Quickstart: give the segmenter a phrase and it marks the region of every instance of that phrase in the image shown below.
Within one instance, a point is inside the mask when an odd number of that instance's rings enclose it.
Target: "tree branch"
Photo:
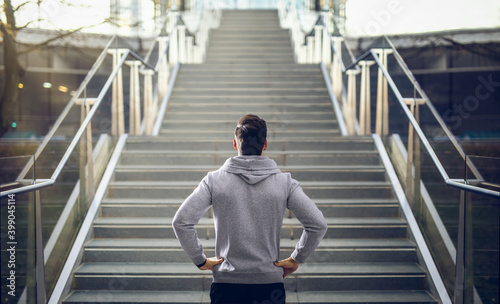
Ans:
[[[62,33],[63,34],[58,35],[46,40],[46,41],[33,45],[25,49],[18,51],[17,54],[18,56],[23,55],[40,48],[47,45],[52,42],[59,39],[69,36],[85,28],[86,27],[81,27],[76,29]]]
[[[16,28],[17,31],[19,31],[26,28],[30,25],[36,22],[39,22],[46,21],[45,19],[39,18],[40,19],[32,20],[21,26],[17,27]]]
[[[36,6],[36,2],[32,1],[26,1],[20,4],[16,7],[15,6],[14,11],[16,11],[16,12],[24,6],[28,4],[35,4]]]

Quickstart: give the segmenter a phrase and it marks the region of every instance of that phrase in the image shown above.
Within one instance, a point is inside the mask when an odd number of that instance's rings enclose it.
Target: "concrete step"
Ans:
[[[419,290],[425,288],[425,272],[417,264],[409,263],[372,263],[374,264],[352,263],[341,264],[333,263],[304,263],[296,272],[296,283],[295,287],[297,291],[308,291],[312,290],[317,291],[352,290]]]
[[[196,99],[199,96],[258,96],[286,96],[291,95],[302,96],[305,100],[310,94],[325,97],[329,96],[326,88],[256,88],[252,89],[228,88],[223,89],[211,88],[177,88],[173,90],[172,97],[183,96],[189,96]],[[311,111],[318,111],[313,105],[303,104],[300,110],[308,109]],[[261,105],[262,110],[271,108],[271,106]],[[235,106],[230,106],[232,111]],[[233,111],[239,111],[236,107]],[[252,105],[244,105],[247,106],[254,106]]]
[[[216,29],[212,30],[211,34],[220,34],[243,35],[254,35],[258,33],[259,35],[262,34],[283,34],[288,35],[289,31],[286,29],[271,27],[264,27],[263,29],[257,30],[256,28],[246,29],[246,26],[242,25],[244,26],[226,27],[220,27]],[[274,23],[272,22],[265,22],[268,23]]]
[[[201,76],[185,73],[179,75],[176,80],[176,84],[196,84],[211,83],[218,84],[231,83],[235,84],[240,83],[259,83],[280,82],[285,83],[289,82],[302,83],[325,83],[321,74],[308,75],[306,81],[302,75],[289,74],[277,75],[271,75],[265,74],[249,76],[245,74],[228,76],[220,75],[216,77],[207,75],[205,76]]]
[[[188,64],[182,65],[181,73],[188,72],[212,71],[237,70],[245,72],[246,71],[293,71],[298,73],[308,71],[313,71],[317,73],[322,74],[318,64],[266,64],[262,63],[258,64],[214,64],[206,63],[204,64]]]
[[[263,48],[275,47],[283,48],[287,48],[286,52],[290,52],[291,46],[290,41],[283,40],[272,42],[274,41],[267,41],[263,40],[257,41],[251,41],[242,40],[238,41],[231,42],[225,41],[220,41],[216,43],[212,42],[207,50],[207,54],[212,52],[212,47],[223,48],[229,47],[246,48],[250,51],[250,48],[258,47]],[[291,61],[288,65],[293,65],[296,63]],[[263,64],[263,62],[259,62],[256,64]],[[209,62],[205,62],[205,64],[210,64]],[[229,63],[224,63],[227,64]]]
[[[255,62],[259,61],[272,62],[290,62],[294,58],[291,52],[276,54],[265,53],[267,54],[257,53],[234,53],[230,54],[212,53],[208,53],[206,58],[207,62],[216,62],[214,61],[223,62],[250,62],[248,61]]]
[[[126,217],[105,217],[94,220],[93,233],[94,238],[176,238],[171,225],[172,218],[158,218],[146,217],[142,218]],[[326,218],[328,225],[328,229],[325,238],[402,238],[406,237],[406,222],[400,218],[394,218]],[[291,237],[295,238],[299,238],[303,230],[302,226],[298,220],[294,218],[284,218],[281,233],[283,238]],[[211,218],[202,217],[196,226],[197,232],[200,238],[214,239],[215,233],[213,222]]]
[[[301,292],[287,291],[286,297],[287,303],[292,304],[304,303],[309,304],[325,303],[348,304],[356,303],[373,304],[385,303],[398,304],[432,304],[437,302],[428,292],[424,291],[305,291]],[[99,290],[101,291],[76,290],[63,303],[79,304],[80,303],[151,303],[157,303],[210,304],[210,299],[208,291],[143,291],[137,290],[127,291]]]
[[[363,217],[367,218],[372,217],[397,217],[399,214],[399,203],[394,199],[315,199],[314,201],[325,217]],[[176,212],[184,200],[183,198],[175,199],[153,199],[143,198],[139,200],[126,198],[119,199],[113,198],[109,198],[102,201],[101,212],[101,217],[156,217],[160,216],[169,217],[173,217]],[[203,216],[210,217],[210,210]],[[293,213],[286,215],[294,217]]]
[[[212,115],[212,113],[219,113],[223,111],[230,111],[237,115],[241,115],[240,117],[248,113],[253,113],[257,115],[261,114],[268,115],[285,112],[290,113],[294,113],[298,115],[302,113],[321,112],[328,112],[333,114],[333,109],[331,104],[323,103],[311,103],[307,106],[302,104],[292,103],[268,105],[260,103],[242,104],[210,103],[199,103],[181,104],[173,103],[168,106],[168,112],[184,112],[188,111],[197,112],[204,112],[208,115]],[[183,93],[183,94],[174,92],[174,98],[179,96],[188,97],[195,99],[200,95],[203,95],[203,91],[196,95],[188,93]],[[237,92],[230,97],[235,97],[239,95]],[[322,96],[323,94],[317,94],[317,96]]]
[[[379,166],[358,166],[340,165],[338,166],[323,166],[317,167],[297,166],[280,166],[281,172],[290,172],[292,177],[300,181],[336,181],[340,180],[349,181],[357,181],[386,180],[385,169]],[[176,165],[172,166],[164,165],[165,166],[152,165],[142,166],[133,164],[126,166],[120,165],[115,171],[115,180],[120,181],[156,181],[160,180],[171,181],[199,181],[206,175],[207,171],[218,170],[217,166],[210,167],[207,169],[196,166],[184,166]]]
[[[278,113],[270,113],[259,117],[265,119],[267,124],[274,123],[287,123],[291,124],[300,119],[302,121],[309,121],[313,122],[319,120],[326,120],[332,123],[336,123],[336,118],[333,113],[317,112],[295,113],[289,113],[285,111],[282,111]],[[190,120],[195,121],[211,121],[224,120],[233,122],[234,127],[235,126],[240,117],[237,113],[228,112],[212,113],[209,115],[203,112],[177,112],[172,113],[168,111],[162,122],[167,123],[174,121],[186,121]],[[175,101],[180,103],[182,101]]]
[[[162,129],[160,132],[160,136],[173,139],[225,139],[230,140],[234,139],[234,129],[222,130],[186,130],[180,131],[176,130]],[[320,139],[326,139],[337,136],[340,136],[340,131],[337,129],[324,130],[320,129],[313,129],[311,130],[283,130],[271,132],[268,131],[267,138],[269,140],[292,138],[305,138],[312,137]]]
[[[325,303],[348,304],[353,303],[373,304],[380,303],[403,304],[409,303],[420,304],[431,304],[439,302],[426,291],[422,290],[411,291],[407,290],[403,291],[399,290],[374,290],[372,291],[358,290],[356,291],[309,291],[297,292],[298,303],[310,304]]]
[[[361,199],[377,197],[378,198],[393,198],[394,196],[390,183],[384,182],[315,182],[307,183],[303,182],[302,186],[306,194],[313,199],[317,199],[324,198],[328,199],[345,198],[352,198]],[[139,200],[142,198],[185,198],[190,195],[199,182],[122,182],[112,182],[108,189],[108,197],[119,198],[135,198]]]
[[[279,52],[283,51],[284,52],[292,52],[290,45],[281,44],[277,45],[271,44],[267,46],[253,46],[243,47],[236,45],[232,45],[222,46],[218,44],[213,45],[209,45],[207,52],[219,52],[223,53],[240,52]]]
[[[122,153],[120,161],[120,165],[145,165],[152,166],[165,165],[214,166],[221,165],[230,157],[235,156],[235,151],[181,151],[183,150],[171,151],[167,150],[163,151],[133,150],[127,150]],[[358,151],[354,152],[348,151],[269,151],[264,154],[277,162],[279,166],[329,166],[335,165],[368,166],[377,166],[381,163],[378,156],[375,152],[367,151]]]
[[[287,30],[275,30],[277,29],[270,30],[269,28],[265,29],[260,29],[250,28],[246,30],[227,30],[223,29],[219,30],[214,30],[211,34],[210,41],[214,44],[219,41],[232,41],[236,42],[242,40],[247,40],[254,41],[265,40],[278,41],[282,40],[289,41],[289,35]]]
[[[234,131],[237,120],[190,120],[176,120],[168,119],[163,121],[162,126],[162,130],[176,130],[180,131],[199,130],[201,125],[203,126],[205,131],[213,130],[230,131]],[[332,119],[324,120],[316,120],[312,121],[308,120],[300,120],[296,119],[292,121],[285,120],[271,121],[266,121],[266,123],[268,130],[276,130],[274,133],[285,130],[299,130],[303,131],[308,130],[326,130],[337,129],[338,125],[336,121]],[[269,133],[273,135],[272,131]]]
[[[130,182],[137,181],[158,181],[199,182],[204,175],[210,171],[214,171],[220,168],[219,164],[211,165],[136,165],[119,165],[114,176],[116,181],[126,181]],[[331,178],[338,175],[347,174],[345,181],[385,181],[386,177],[382,168],[376,165],[372,166],[351,166],[347,165],[329,166],[320,165],[316,166],[283,166],[279,166],[282,172],[290,172],[293,177],[302,177],[301,181],[309,183],[318,182],[323,182],[336,181],[339,179]]]
[[[208,57],[207,62],[218,64],[216,63],[235,63],[235,64],[244,62],[245,63],[259,63],[263,62],[268,63],[291,63],[294,61],[293,57],[288,56],[281,58],[277,59],[273,58],[249,58],[244,60],[242,59],[234,59],[229,58],[229,59],[225,58],[215,59],[209,58]]]
[[[278,140],[268,141],[268,147],[265,153],[273,151],[328,151],[366,151],[375,152],[374,144],[371,137],[360,137],[352,138],[338,137],[325,140],[309,139],[300,139]],[[232,141],[222,140],[209,140],[205,139],[199,140],[173,139],[169,139],[158,137],[153,138],[143,137],[129,137],[126,144],[126,150],[180,150],[205,151],[232,151]]]
[[[292,291],[306,291],[376,290],[416,290],[423,289],[425,284],[425,273],[418,265],[411,263],[377,263],[373,264],[357,263],[342,264],[338,263],[306,263],[301,266],[293,277],[285,280],[285,289]],[[122,290],[179,290],[190,291],[203,290],[205,286],[210,286],[211,280],[209,273],[201,272],[191,263],[85,263],[75,272],[75,289],[104,290],[109,289],[110,283],[116,282],[121,284]]]
[[[303,78],[314,77],[322,77],[322,76],[319,70],[307,70],[297,71],[291,70],[271,69],[267,69],[243,70],[237,66],[233,68],[217,69],[201,69],[197,71],[191,70],[186,71],[181,68],[180,77],[184,77],[184,75],[188,75],[188,77],[194,76],[195,77],[211,77],[215,78],[222,77],[238,77],[259,76],[266,77],[264,76],[277,77],[294,76]]]
[[[210,299],[209,292],[197,291],[192,291],[188,292],[184,291],[168,291],[150,290],[146,291],[140,290],[74,290],[62,303],[72,304],[97,303],[105,304],[108,303],[139,303],[143,304],[164,303],[176,303],[189,304],[210,303]]]
[[[84,250],[84,261],[93,263],[116,262],[136,263],[144,261],[151,263],[190,263],[189,259],[176,239],[144,239],[94,239],[87,243]],[[416,253],[414,244],[405,239],[389,239],[385,240],[371,239],[325,239],[314,253],[308,257],[308,263],[330,262],[343,263],[362,263],[371,261],[376,263],[391,262],[414,262],[416,258]],[[298,240],[282,239],[280,242],[281,246],[280,259],[290,256]],[[209,240],[203,239],[202,241],[206,254],[210,256],[214,255],[215,247],[213,239]]]
[[[199,90],[204,89],[217,90],[215,89],[223,90],[227,90],[242,89],[240,90],[255,89],[261,90],[268,89],[292,89],[292,91],[299,89],[324,89],[324,82],[318,81],[305,81],[301,82],[299,81],[295,82],[291,81],[283,82],[274,81],[264,82],[217,82],[208,81],[195,83],[196,82],[192,81],[180,81],[176,83],[176,89],[182,89],[186,90],[192,88],[193,85],[196,85]]]

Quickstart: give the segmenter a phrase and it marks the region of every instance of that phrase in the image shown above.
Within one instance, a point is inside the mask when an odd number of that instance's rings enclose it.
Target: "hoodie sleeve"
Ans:
[[[295,250],[290,256],[299,263],[303,263],[306,259],[317,247],[327,231],[327,223],[322,213],[311,199],[304,193],[302,188],[296,180],[292,179],[291,189],[288,197],[287,208],[292,211],[303,226],[303,231],[299,241],[296,245]]]
[[[207,175],[193,192],[182,204],[176,213],[173,220],[172,224],[175,234],[184,250],[196,266],[204,263],[206,259],[201,241],[198,238],[195,226],[211,205],[211,193],[209,185],[209,177]]]

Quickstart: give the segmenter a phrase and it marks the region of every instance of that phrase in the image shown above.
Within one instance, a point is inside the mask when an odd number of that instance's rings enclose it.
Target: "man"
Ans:
[[[200,270],[213,270],[213,281],[210,294],[212,303],[253,303],[285,303],[284,278],[298,269],[299,265],[315,250],[327,230],[327,224],[321,212],[305,194],[297,181],[291,178],[290,173],[282,173],[275,162],[261,154],[267,147],[267,129],[266,122],[255,115],[248,114],[240,119],[235,130],[234,149],[238,151],[238,156],[229,158],[219,170],[208,173],[191,195],[184,201],[174,217],[173,226],[175,233],[187,255]],[[284,214],[287,208],[291,210],[304,227],[302,235],[290,257],[278,262],[279,256],[281,231]],[[199,220],[212,205],[216,234],[215,257],[207,258],[196,232],[195,227]]]

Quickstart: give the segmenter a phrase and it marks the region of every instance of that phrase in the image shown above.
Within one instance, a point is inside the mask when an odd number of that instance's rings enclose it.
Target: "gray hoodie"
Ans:
[[[215,266],[213,270],[213,282],[219,283],[265,284],[283,282],[283,269],[272,264],[279,259],[281,229],[286,208],[290,209],[304,227],[302,235],[291,256],[301,264],[317,247],[327,230],[326,222],[321,212],[305,194],[297,181],[291,178],[290,174],[281,172],[274,160],[261,156],[238,156],[228,159],[220,169],[208,173],[191,195],[184,201],[174,217],[173,226],[176,235],[185,251],[195,265],[202,264],[206,259],[201,242],[197,236],[195,226],[206,211],[212,206],[216,233],[215,250],[217,258],[224,258],[224,262]]]

